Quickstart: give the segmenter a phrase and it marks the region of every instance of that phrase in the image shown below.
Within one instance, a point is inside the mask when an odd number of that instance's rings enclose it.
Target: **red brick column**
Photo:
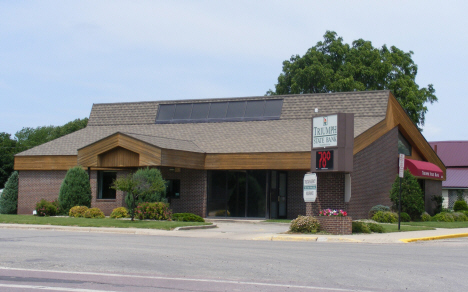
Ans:
[[[335,235],[342,234],[352,234],[352,218],[349,216],[344,217],[338,216],[319,216],[315,218],[317,218],[320,224],[320,229],[324,231]]]

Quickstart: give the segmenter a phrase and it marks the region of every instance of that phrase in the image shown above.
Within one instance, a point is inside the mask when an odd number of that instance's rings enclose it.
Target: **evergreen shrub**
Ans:
[[[443,200],[444,200],[442,196],[438,195],[433,195],[431,199],[435,204],[434,210],[434,214],[436,214],[442,212],[443,204]]]
[[[372,220],[382,223],[397,223],[398,221],[398,214],[393,212],[387,211],[378,211],[372,218]]]
[[[0,214],[17,214],[18,194],[18,172],[14,171],[10,176],[5,184],[5,187],[1,196],[0,197]]]
[[[172,220],[175,221],[196,222],[205,222],[205,220],[201,217],[192,213],[175,213],[173,214],[172,215]]]
[[[410,222],[411,220],[410,215],[405,212],[401,212],[400,214],[400,218],[401,222]]]
[[[431,216],[426,212],[424,212],[421,216],[421,220],[424,222],[431,221]]]
[[[468,221],[468,218],[464,213],[460,212],[454,212],[452,213],[451,213],[453,217],[456,222],[461,222]]]
[[[376,212],[381,211],[390,211],[390,207],[389,206],[381,205],[376,205],[371,208],[368,214],[368,218],[371,219],[373,217]]]
[[[69,214],[70,217],[84,217],[84,215],[88,209],[88,207],[84,206],[75,206],[70,209]]]
[[[368,226],[371,231],[375,233],[384,233],[384,229],[382,225],[374,223],[367,223]]]
[[[113,210],[110,216],[110,217],[115,219],[124,218],[128,217],[128,210],[124,207],[118,207]]]
[[[156,168],[144,168],[138,170],[133,176],[135,180],[145,182],[145,184],[156,184],[161,186],[153,192],[145,192],[141,194],[136,198],[135,202],[135,206],[137,206],[141,203],[146,202],[167,202],[166,197],[166,187],[165,185],[166,183],[162,176],[160,171]],[[131,208],[133,199],[132,194],[128,193],[125,197],[125,201],[128,207]]]
[[[291,232],[310,233],[317,233],[320,229],[320,225],[318,220],[312,216],[305,216],[299,215],[297,218],[291,221],[290,230]]]
[[[84,169],[78,166],[76,166],[68,170],[66,175],[61,185],[59,195],[59,202],[60,206],[65,214],[68,214],[70,209],[75,206],[86,206],[89,208],[91,205],[91,189],[88,175]]]
[[[369,227],[366,223],[357,221],[353,221],[352,224],[352,233],[370,233],[372,232]]]
[[[57,207],[51,202],[44,200],[46,199],[41,199],[36,205],[36,210],[37,216],[55,216],[57,213]]]
[[[105,218],[105,216],[103,212],[98,208],[90,208],[84,213],[84,217],[87,218]]]
[[[407,170],[405,170],[401,185],[401,211],[409,214],[412,219],[420,218],[420,216],[424,211],[424,199],[422,191],[418,182],[416,178]],[[399,200],[399,196],[400,190],[399,185],[400,178],[397,176],[392,186],[390,193],[390,198],[393,203],[393,209],[398,211]]]
[[[457,200],[454,205],[453,210],[454,211],[468,211],[468,205],[465,200]]]
[[[454,222],[455,220],[452,214],[452,213],[445,212],[441,212],[433,216],[431,220],[433,221],[442,222]]]
[[[145,202],[139,204],[136,209],[135,216],[140,220],[150,219],[153,220],[170,220],[172,213],[169,208],[169,204],[161,202],[155,202],[151,203],[149,202]]]

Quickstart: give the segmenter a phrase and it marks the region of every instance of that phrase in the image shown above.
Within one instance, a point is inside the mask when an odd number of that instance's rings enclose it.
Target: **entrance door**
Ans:
[[[285,219],[287,216],[287,173],[278,171],[271,171],[270,184],[270,219]]]

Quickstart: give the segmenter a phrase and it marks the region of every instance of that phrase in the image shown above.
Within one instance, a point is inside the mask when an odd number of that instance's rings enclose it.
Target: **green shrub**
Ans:
[[[10,176],[5,184],[5,187],[1,196],[0,197],[0,214],[17,214],[18,194],[18,172],[14,171]]]
[[[61,208],[66,215],[72,207],[77,206],[84,206],[91,207],[91,189],[88,175],[84,169],[78,166],[77,166],[68,170],[66,175],[61,185],[59,195],[59,203]]]
[[[433,221],[442,222],[454,222],[455,220],[452,214],[452,213],[445,212],[441,212],[433,216],[431,220]]]
[[[381,205],[376,205],[371,208],[368,214],[368,218],[370,219],[374,216],[376,212],[381,211],[390,211],[390,207],[389,206]]]
[[[368,225],[366,223],[357,221],[353,221],[352,224],[352,233],[370,233],[372,232]]]
[[[367,225],[372,232],[377,233],[384,233],[384,229],[382,225],[374,223],[367,223]]]
[[[438,195],[433,195],[431,199],[434,203],[435,205],[434,210],[434,214],[436,214],[442,212],[443,204],[443,200],[444,200],[442,196]]]
[[[408,170],[405,170],[401,185],[401,211],[409,214],[412,219],[417,219],[424,211],[424,196],[417,180]],[[397,176],[392,186],[390,193],[390,198],[393,203],[393,209],[398,211],[400,187],[399,189],[400,183],[399,185],[400,178]]]
[[[172,213],[170,209],[169,208],[169,204],[161,202],[153,202],[155,203],[143,202],[145,203],[140,203],[136,209],[135,215],[138,219],[143,220],[147,219],[158,220],[169,220],[171,217]]]
[[[466,201],[462,200],[459,200],[455,202],[453,209],[453,211],[468,211],[468,203],[467,205]]]
[[[152,192],[145,192],[138,196],[135,201],[135,206],[137,206],[141,203],[146,202],[167,202],[166,197],[166,183],[162,176],[160,171],[156,168],[146,168],[142,169],[139,169],[133,176],[135,180],[151,182],[147,184],[155,184],[160,186],[156,191],[156,189]],[[125,201],[127,206],[131,208],[133,199],[132,194],[128,193],[125,197]]]
[[[303,216],[299,215],[297,218],[291,221],[290,230],[291,232],[310,233],[317,233],[320,229],[320,225],[318,220],[312,216]]]
[[[394,223],[398,222],[398,214],[388,211],[378,211],[372,218],[372,220],[383,223]]]
[[[410,222],[411,220],[410,216],[406,213],[405,212],[401,212],[400,214],[400,218],[401,222]]]
[[[431,216],[426,212],[424,212],[421,216],[421,220],[425,222],[430,221],[431,221]]]
[[[468,217],[463,213],[461,212],[455,212],[451,213],[455,221],[460,222],[468,221]]]
[[[205,222],[205,220],[201,217],[192,213],[176,213],[172,214],[172,220],[174,221],[178,221],[195,222]]]
[[[124,218],[128,217],[128,210],[124,207],[118,207],[113,210],[110,216],[112,218],[116,219],[120,218]]]
[[[57,207],[51,202],[44,200],[46,199],[42,199],[36,204],[36,208],[37,216],[55,216],[57,213]]]
[[[75,206],[71,208],[68,215],[71,217],[84,217],[84,215],[88,209],[88,207],[84,206]]]
[[[103,212],[98,208],[90,208],[84,213],[84,217],[87,218],[105,218],[105,216]]]

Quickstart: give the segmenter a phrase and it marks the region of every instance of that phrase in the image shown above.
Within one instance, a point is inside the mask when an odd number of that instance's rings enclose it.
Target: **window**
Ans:
[[[116,190],[111,188],[111,187],[113,183],[116,178],[116,172],[112,171],[98,171],[98,194],[97,199],[116,199]]]
[[[156,123],[189,123],[212,122],[235,121],[271,120],[280,118],[282,109],[283,99],[275,99],[265,100],[260,100],[234,101],[191,103],[163,104],[159,107]]]
[[[178,179],[175,179],[171,180],[166,180],[166,197],[169,198],[176,199],[180,198],[180,180]]]
[[[404,154],[407,156],[411,156],[412,149],[411,145],[404,137],[399,131],[398,133],[398,153],[400,154]]]

